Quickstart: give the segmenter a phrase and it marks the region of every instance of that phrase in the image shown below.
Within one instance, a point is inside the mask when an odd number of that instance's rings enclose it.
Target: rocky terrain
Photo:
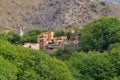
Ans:
[[[17,30],[19,26],[20,27],[23,27],[23,30],[27,31],[28,29],[33,28],[43,28],[47,29],[52,30],[59,28],[63,28],[68,26],[79,27],[83,26],[85,23],[90,21],[96,18],[98,18],[102,16],[115,16],[120,18],[120,14],[119,16],[120,10],[120,5],[109,3],[102,0],[0,0],[0,30]]]

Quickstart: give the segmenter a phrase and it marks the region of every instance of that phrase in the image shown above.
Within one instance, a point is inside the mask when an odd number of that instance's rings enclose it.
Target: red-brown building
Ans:
[[[54,53],[58,48],[63,48],[64,50],[65,47],[71,50],[77,49],[79,47],[79,43],[78,36],[74,36],[76,35],[73,36],[77,39],[70,41],[72,40],[68,40],[67,37],[68,36],[64,36],[56,37],[54,36],[54,32],[43,32],[45,33],[38,34],[37,37],[37,43],[34,44],[30,43],[25,43],[24,47],[30,48],[33,49],[38,50],[42,49],[46,51],[50,54]]]
[[[64,43],[64,41],[68,39],[67,38],[66,36],[54,37],[54,32],[46,32],[39,34],[37,37],[37,43],[41,44],[40,45],[40,49],[43,49],[49,51],[50,50],[54,51],[59,47],[61,47]]]

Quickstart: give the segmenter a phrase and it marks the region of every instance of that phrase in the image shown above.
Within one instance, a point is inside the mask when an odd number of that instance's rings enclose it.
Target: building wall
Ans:
[[[50,52],[54,51],[60,47],[64,46],[63,45],[65,40],[67,40],[67,37],[66,36],[54,37],[54,32],[44,32],[46,33],[39,34],[37,37],[37,41],[40,45],[40,49],[43,49]]]
[[[71,50],[77,50],[75,49],[79,48],[79,41],[78,36],[73,35],[75,36],[73,37],[76,37],[76,40],[73,40],[71,41],[67,39],[67,36],[54,37],[54,32],[46,32],[39,34],[37,37],[37,43],[35,44],[29,43],[25,43],[25,45],[22,45],[25,47],[37,50],[41,49],[45,50],[50,54],[55,52],[58,48],[63,48],[61,49],[67,48]]]
[[[38,43],[32,44],[34,43],[25,43],[23,46],[27,48],[36,49],[34,50],[39,50],[39,44]]]

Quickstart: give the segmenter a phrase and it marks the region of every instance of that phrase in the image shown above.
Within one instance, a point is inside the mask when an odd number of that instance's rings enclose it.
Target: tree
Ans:
[[[21,38],[21,42],[23,43],[27,42],[36,43],[37,41],[37,35],[43,32],[46,32],[46,30],[36,29],[31,29],[31,30],[25,33]]]
[[[73,75],[72,77],[71,73],[65,63],[54,58],[52,58],[43,52],[42,51],[38,51],[29,49],[16,45],[12,45],[9,43],[0,39],[0,56],[3,56],[3,58],[16,66],[18,71],[16,74],[17,80],[74,80]],[[11,69],[10,71],[14,70],[14,67],[11,68],[13,69],[9,68]],[[0,65],[0,67],[4,67],[2,66]],[[6,69],[8,72],[7,68]],[[2,80],[4,80],[3,78]],[[13,78],[12,80],[14,80]],[[4,63],[5,65],[5,62]]]
[[[119,77],[115,76],[112,80],[120,80],[120,75]]]
[[[65,34],[64,30],[60,29],[57,29],[55,32],[55,36],[59,37],[60,36],[65,36]]]
[[[17,78],[16,73],[17,75],[17,67],[13,64],[12,64],[6,60],[1,56],[0,57],[0,80],[16,80]]]
[[[120,20],[116,19],[118,18],[110,17],[104,17],[99,19],[98,19],[91,22],[84,26],[83,30],[82,31],[82,35],[80,40],[81,44],[81,50],[86,51],[92,50],[101,51],[107,50],[108,46],[111,44],[118,42],[120,42],[120,37],[119,39],[120,35]]]
[[[12,43],[14,44],[18,44],[20,41],[20,35],[19,37],[18,33],[14,32],[8,32],[7,35],[7,40]]]
[[[55,36],[58,37],[63,36],[67,36],[68,39],[70,39],[72,33],[70,32],[63,32],[65,31],[61,29],[57,29],[55,32]]]
[[[20,36],[15,32],[11,31],[9,32],[1,32],[0,35],[0,39],[1,39],[11,42],[9,43],[18,44],[20,41]]]
[[[7,40],[7,38],[8,34],[4,32],[0,32],[0,39]]]
[[[120,74],[119,70],[120,72],[120,66],[119,68],[120,64],[120,43],[114,43],[116,44],[112,44],[109,46],[109,50],[108,50],[111,61],[111,62],[114,66],[116,69],[116,71],[117,75],[115,76],[119,76]]]
[[[110,79],[114,77],[117,76],[116,73],[116,69],[113,65],[112,63],[111,65],[111,61],[109,57],[107,52],[105,52],[102,54],[98,52],[94,51],[95,52],[91,51],[93,52],[88,52],[87,54],[83,52],[77,52],[73,53],[71,57],[68,62],[66,62],[68,65],[72,73],[76,80],[112,80]]]
[[[68,39],[70,39],[72,34],[71,32],[67,32],[65,33]]]
[[[58,59],[63,60],[61,61],[65,61],[69,59],[71,55],[74,51],[71,50],[67,48],[62,49],[64,48],[58,48],[55,53],[55,54],[50,55],[53,57],[53,56],[57,58]]]

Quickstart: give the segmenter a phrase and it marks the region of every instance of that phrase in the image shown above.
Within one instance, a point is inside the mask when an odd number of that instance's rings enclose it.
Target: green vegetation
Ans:
[[[7,35],[9,34],[2,32],[0,32],[0,39],[7,40]]]
[[[16,76],[17,70],[16,66],[11,63],[3,58],[4,57],[0,56],[0,80],[16,80],[18,78]]]
[[[20,46],[11,45],[11,44],[5,41],[1,40],[0,41],[0,56],[3,56],[3,58],[0,57],[0,61],[5,63],[0,63],[0,70],[4,72],[0,72],[0,76],[1,80],[16,80],[14,79],[21,80],[73,80],[72,76],[66,65],[62,62],[57,60],[57,59],[49,57],[49,56],[41,51],[37,51],[24,48]]]
[[[9,32],[3,33],[5,32],[0,32],[0,39],[3,39],[8,41],[12,43],[13,44],[17,44],[29,42],[32,43],[36,43],[37,41],[37,35],[43,32],[46,32],[46,30],[36,29],[32,29],[28,31],[29,32],[24,33],[24,35],[20,37],[18,33],[16,32]]]
[[[56,53],[51,55],[51,56],[55,56],[56,58],[61,60],[64,61],[68,60],[70,57],[73,51],[70,50],[66,48],[62,49],[63,48],[58,48],[56,52],[54,52]]]
[[[81,44],[81,50],[86,51],[92,50],[101,51],[107,50],[109,45],[114,43],[116,42],[120,42],[120,20],[116,19],[118,18],[110,17],[104,17],[99,19],[98,19],[92,22],[91,22],[84,26],[84,29],[82,31],[81,42],[80,40]]]
[[[62,29],[59,29],[55,31],[55,36],[58,37],[63,36],[67,36],[68,39],[70,39],[71,33],[70,32],[66,32]]]
[[[68,64],[68,65],[73,75],[76,79],[77,80],[118,80],[120,76],[120,71],[119,73],[120,69],[120,43],[118,43],[114,44],[110,45],[110,46],[108,51],[105,51],[102,53],[94,51],[89,51],[88,53],[82,52],[77,52],[73,53],[70,59],[68,59],[70,60],[65,62]]]
[[[23,43],[29,42],[34,43],[38,42],[37,41],[37,35],[43,32],[46,32],[46,30],[36,29],[31,29],[31,30],[27,32],[22,36],[20,41]]]
[[[7,38],[7,40],[12,43],[14,44],[18,44],[20,41],[20,35],[19,37],[18,33],[14,32],[8,32],[7,35],[8,33]]]
[[[57,53],[56,56],[58,59],[65,60],[65,61],[69,68],[71,72],[75,79],[76,80],[119,80],[120,78],[120,42],[120,20],[116,19],[118,18],[108,17],[103,17],[87,24],[82,30],[77,30],[81,32],[82,32],[82,36],[80,40],[81,44],[80,52],[75,52],[66,56],[65,52],[63,50],[59,49],[56,53]],[[66,58],[68,59],[65,59]]]
[[[59,29],[55,31],[55,36],[57,37],[61,36],[65,36],[65,33],[63,29]]]
[[[20,35],[19,37],[18,33],[14,32],[6,32],[8,33],[1,32],[0,35],[0,39],[6,40],[12,43],[13,44],[18,44],[20,41]]]
[[[44,51],[39,51],[28,49],[17,45],[13,45],[10,43],[12,43],[16,44],[20,42],[20,38],[17,34],[12,32],[8,33],[0,33],[0,79],[3,80],[120,80],[120,22],[117,18],[109,17],[103,17],[87,24],[85,26],[81,31],[81,29],[75,30],[78,32],[82,32],[82,35],[80,40],[81,44],[80,50],[72,53],[72,51],[68,49],[63,49],[59,48],[53,56],[51,57],[43,52]],[[42,30],[38,31],[39,30],[31,30],[24,34],[24,35],[21,40],[23,42],[35,42],[36,37],[35,36],[40,33],[42,32]],[[57,36],[62,36],[67,35],[63,30],[59,30],[54,34]],[[71,33],[69,33],[70,37]]]

